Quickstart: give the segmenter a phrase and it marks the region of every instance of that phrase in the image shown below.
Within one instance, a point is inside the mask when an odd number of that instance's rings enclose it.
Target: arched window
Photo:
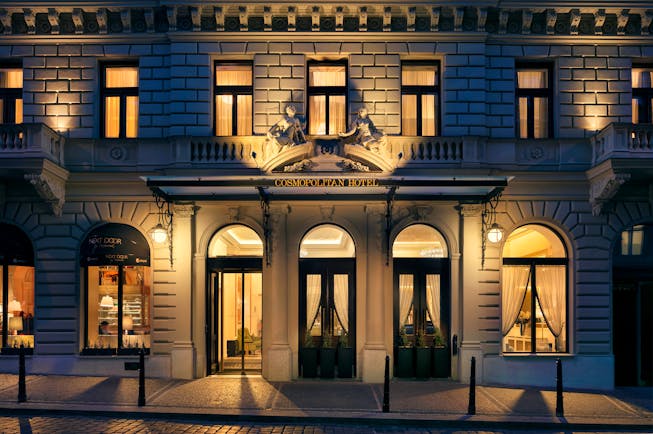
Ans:
[[[300,245],[300,258],[355,258],[355,246],[352,238],[346,231],[335,225],[329,224],[325,224],[312,228],[304,237]]]
[[[26,347],[28,353],[34,350],[34,317],[35,313],[34,280],[34,257],[31,242],[25,233],[15,226],[8,224],[0,223],[0,273],[1,277],[0,306],[0,315],[2,331],[2,354],[14,354],[20,346]]]
[[[521,352],[567,352],[568,315],[567,302],[567,266],[568,262],[565,248],[559,236],[543,225],[530,224],[521,227],[512,232],[507,239],[503,248],[502,289],[502,328],[504,353]]]
[[[214,235],[209,244],[208,253],[209,258],[242,256],[251,257],[263,257],[263,244],[260,237],[255,231],[248,227],[243,225],[232,225],[223,228]]]
[[[149,245],[141,233],[132,227],[123,224],[107,223],[91,231],[83,242],[81,248],[80,261],[85,273],[85,343],[81,353],[87,355],[136,353],[142,349],[149,353],[151,326],[151,282]]]

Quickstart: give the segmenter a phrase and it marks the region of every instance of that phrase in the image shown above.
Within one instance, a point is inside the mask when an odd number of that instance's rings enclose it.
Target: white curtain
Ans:
[[[326,96],[322,95],[309,96],[309,108],[310,114],[309,135],[317,135],[326,134]]]
[[[252,95],[237,95],[237,135],[252,135]]]
[[[563,329],[566,316],[565,289],[565,266],[541,266],[536,268],[537,295],[543,315],[552,334],[557,337],[560,335]]]
[[[437,78],[436,70],[434,65],[403,65],[402,70],[402,85],[434,86],[436,83],[436,76]]]
[[[434,274],[428,274],[426,277],[426,299],[428,312],[434,326],[440,329],[440,275]]]
[[[406,136],[417,136],[417,95],[402,95],[402,134]]]
[[[517,72],[518,76],[518,87],[522,89],[527,88],[525,89],[542,88],[548,88],[547,78],[548,74],[548,70],[521,70]]]
[[[337,133],[346,131],[346,116],[345,99],[344,95],[340,96],[336,95],[332,95],[329,99],[329,130],[327,133],[332,135]]]
[[[508,334],[515,323],[518,317],[529,282],[530,270],[530,266],[504,266],[502,270],[503,274],[502,297],[502,332],[504,336]]]
[[[421,136],[435,136],[436,132],[436,100],[435,95],[427,94],[422,96],[422,127]]]
[[[339,320],[346,334],[349,330],[348,315],[348,274],[336,274],[334,277],[334,298],[336,313]]]
[[[409,315],[413,300],[413,275],[409,274],[401,274],[399,277],[399,281],[400,297],[399,304],[400,326],[404,326],[406,323],[408,315]]]
[[[232,121],[233,99],[232,95],[216,95],[216,107],[215,111],[216,119],[216,136],[232,136]]]
[[[105,97],[105,138],[115,138],[119,137],[120,127],[120,97],[116,96]]]
[[[307,309],[306,313],[307,323],[307,331],[310,332],[317,316],[321,297],[321,275],[307,275],[307,284],[306,291]]]

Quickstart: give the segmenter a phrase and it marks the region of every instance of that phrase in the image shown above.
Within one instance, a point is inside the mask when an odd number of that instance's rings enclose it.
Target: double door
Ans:
[[[262,276],[260,259],[250,260],[217,261],[210,269],[207,296],[207,375],[224,372],[237,372],[246,373],[247,371],[260,372],[262,351]]]

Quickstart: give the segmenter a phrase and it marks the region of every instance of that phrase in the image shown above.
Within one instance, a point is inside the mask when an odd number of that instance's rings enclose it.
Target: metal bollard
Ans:
[[[564,417],[563,394],[563,388],[562,365],[561,360],[559,357],[556,361],[556,417]]]
[[[386,354],[385,363],[384,386],[383,404],[382,411],[384,413],[390,413],[389,390],[389,369],[390,357]]]
[[[145,354],[142,348],[139,353],[139,381],[138,402],[138,406],[146,406],[145,393],[145,363],[144,354]]]
[[[19,351],[19,370],[18,393],[18,402],[26,402],[27,398],[26,397],[26,383],[25,354],[25,350],[23,345],[21,345]]]
[[[475,357],[471,357],[470,379],[469,394],[469,401],[467,415],[475,415],[476,411],[475,402],[475,385],[476,387],[475,380]]]

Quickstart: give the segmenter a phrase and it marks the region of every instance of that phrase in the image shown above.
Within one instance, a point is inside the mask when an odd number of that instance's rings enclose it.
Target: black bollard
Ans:
[[[475,357],[472,357],[471,360],[470,376],[469,397],[469,401],[467,415],[475,415],[476,412],[475,401]]]
[[[556,361],[556,417],[564,417],[563,394],[563,388],[562,365],[561,360],[559,357]]]
[[[142,348],[139,353],[139,381],[138,402],[138,406],[146,406],[145,393],[145,361],[144,354],[145,354]]]
[[[390,413],[389,390],[389,369],[390,357],[386,354],[385,362],[384,385],[383,405],[382,412],[385,413]]]
[[[26,397],[26,382],[25,375],[26,377],[25,360],[25,352],[24,347],[22,344],[19,349],[19,371],[18,394],[18,402],[26,402],[27,398]]]

